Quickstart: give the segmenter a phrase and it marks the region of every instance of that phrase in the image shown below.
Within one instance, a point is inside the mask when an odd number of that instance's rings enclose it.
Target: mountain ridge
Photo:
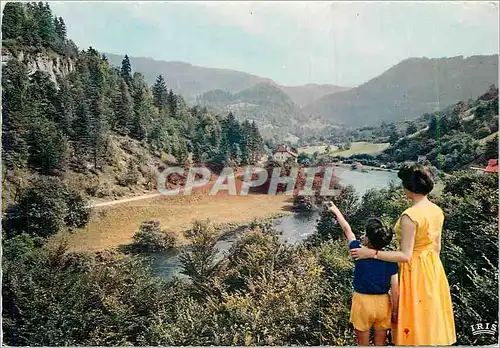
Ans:
[[[326,95],[350,88],[331,84],[322,84],[310,83],[303,85],[282,85],[269,78],[241,71],[231,69],[204,67],[187,62],[158,60],[150,57],[135,57],[129,56],[133,70],[141,72],[150,84],[154,83],[157,76],[161,74],[169,86],[189,101],[195,100],[197,96],[209,91],[218,90],[225,90],[231,93],[237,93],[262,82],[276,86],[286,93],[296,104],[304,106],[313,102]],[[124,56],[112,53],[104,53],[111,64],[119,67]]]
[[[349,126],[359,126],[367,124],[374,124],[384,121],[392,121],[415,118],[421,115],[455,103],[461,100],[476,98],[492,85],[498,85],[498,54],[489,55],[459,56],[447,58],[408,58],[398,63],[381,74],[354,88],[325,96],[305,108],[304,112],[311,117]]]

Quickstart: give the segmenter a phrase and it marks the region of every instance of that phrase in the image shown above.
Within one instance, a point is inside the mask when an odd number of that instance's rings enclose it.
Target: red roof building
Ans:
[[[275,153],[287,153],[295,157],[298,157],[298,154],[297,154],[291,150],[288,146],[284,145],[280,145],[282,146],[279,146]]]

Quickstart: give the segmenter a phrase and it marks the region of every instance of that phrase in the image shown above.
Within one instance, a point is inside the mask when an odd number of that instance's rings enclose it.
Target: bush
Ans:
[[[3,225],[9,236],[24,233],[34,236],[47,237],[57,233],[63,228],[83,227],[88,222],[90,215],[90,211],[86,199],[78,192],[73,189],[56,177],[44,177],[42,176],[26,188],[21,191],[19,198],[15,205],[8,208],[7,212],[7,216],[3,221]]]
[[[159,221],[144,221],[141,225],[138,231],[134,234],[132,248],[141,251],[151,252],[164,251],[175,247],[175,237],[171,234],[164,232],[160,231],[160,225]]]
[[[120,255],[95,256],[69,254],[63,244],[57,245],[48,245],[25,253],[23,258],[5,259],[2,265],[3,273],[2,299],[3,303],[3,338],[5,344],[17,346],[71,346],[75,345],[96,346],[140,345],[146,327],[150,327],[166,301],[165,285],[160,278],[153,277],[142,261],[134,257],[124,258]]]
[[[336,240],[343,238],[344,234],[341,228],[338,224],[333,214],[325,208],[321,213],[316,228],[316,232],[306,240],[308,244],[317,245],[328,240]],[[349,221],[353,221],[354,215],[358,209],[359,201],[359,197],[352,186],[348,186],[342,189],[342,193],[337,197],[333,197],[334,202],[344,214],[345,218]]]
[[[454,309],[457,334],[457,343],[461,345],[481,344],[485,345],[497,342],[494,337],[475,337],[470,334],[470,323],[496,323],[498,319],[498,188],[498,175],[494,174],[484,175],[467,172],[458,172],[452,177],[446,180],[444,194],[439,202],[445,213],[445,222],[442,245],[442,259],[450,286]]]
[[[130,160],[127,167],[127,171],[120,176],[118,177],[117,181],[120,186],[132,186],[137,184],[141,177],[141,173],[139,170],[136,160],[132,159],[133,160]],[[129,142],[124,143],[129,145]]]

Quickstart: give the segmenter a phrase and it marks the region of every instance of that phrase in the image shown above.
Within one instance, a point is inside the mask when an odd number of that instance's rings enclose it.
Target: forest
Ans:
[[[5,6],[3,25],[4,39],[10,44],[5,47],[13,55],[3,67],[2,81],[3,111],[2,147],[3,151],[4,195],[12,204],[6,207],[7,217],[3,222],[5,233],[10,236],[25,232],[46,236],[57,233],[60,226],[75,227],[84,225],[89,215],[84,209],[86,197],[80,193],[83,189],[68,179],[74,172],[88,175],[103,172],[105,167],[117,166],[110,136],[121,136],[136,140],[153,155],[172,154],[179,165],[198,164],[239,165],[256,163],[262,156],[264,147],[262,138],[255,123],[237,121],[231,113],[224,116],[212,113],[203,108],[187,106],[182,98],[167,87],[161,74],[153,86],[148,86],[140,73],[133,72],[128,57],[124,57],[120,68],[110,66],[105,57],[91,47],[81,51],[74,49],[74,44],[66,38],[63,18],[53,18],[49,5],[41,3],[10,3]],[[63,57],[74,60],[74,71],[53,81],[47,72],[37,70],[31,73],[28,68],[30,59],[36,59],[38,55],[53,55],[70,52]],[[121,185],[134,185],[138,164],[130,160],[125,178],[117,178]],[[54,207],[53,214],[43,214],[43,207],[48,204]],[[16,53],[8,47],[16,47]],[[21,189],[18,181],[24,181]],[[6,196],[14,191],[13,197]]]
[[[27,167],[43,175],[60,175],[67,170],[101,169],[109,154],[109,134],[125,135],[142,142],[157,154],[163,152],[174,155],[179,163],[184,164],[188,159],[188,151],[193,154],[192,161],[196,163],[210,162],[240,164],[254,163],[261,155],[263,147],[262,139],[256,125],[249,122],[238,123],[232,115],[217,115],[198,107],[189,108],[181,96],[168,89],[162,76],[158,76],[154,86],[148,86],[140,73],[132,71],[129,59],[125,56],[120,68],[109,65],[105,57],[91,47],[86,50],[77,51],[72,42],[66,38],[64,21],[60,18],[53,18],[49,6],[42,3],[9,3],[4,10],[5,15],[2,28],[4,41],[9,42],[5,47],[13,56],[3,68],[3,146],[6,169]],[[18,59],[23,51],[47,55],[60,54],[74,60],[75,69],[66,76],[59,76],[55,82],[44,71],[29,72],[27,62],[30,58],[27,53],[23,54],[26,59]]]
[[[353,266],[339,228],[328,213],[322,213],[314,235],[304,243],[295,245],[281,244],[270,222],[254,222],[224,257],[218,258],[215,246],[217,230],[211,221],[195,223],[190,232],[191,247],[181,252],[182,277],[169,282],[154,274],[138,255],[112,250],[96,253],[71,253],[64,242],[53,242],[49,238],[61,230],[72,231],[87,224],[90,217],[87,193],[68,179],[69,173],[76,172],[89,176],[113,164],[112,137],[119,136],[137,141],[158,157],[165,153],[173,155],[179,164],[200,163],[235,166],[256,163],[264,153],[264,143],[255,123],[239,122],[233,114],[219,115],[199,107],[190,107],[159,76],[153,86],[149,86],[141,74],[133,71],[128,56],[124,57],[121,67],[110,66],[105,57],[94,49],[80,50],[67,37],[63,19],[54,17],[48,5],[41,3],[9,3],[5,5],[2,30],[4,47],[12,57],[2,66],[3,120],[2,138],[3,191],[10,204],[3,207],[2,232],[2,293],[3,343],[11,346],[133,345],[354,345],[355,341],[349,318]],[[496,337],[471,336],[470,325],[482,322],[496,322],[498,314],[498,174],[481,175],[449,165],[453,175],[445,179],[443,195],[431,198],[443,208],[446,215],[441,256],[451,288],[459,344],[492,344]],[[351,186],[336,201],[359,236],[367,216],[378,216],[391,225],[408,205],[401,187],[392,186],[386,189],[372,190],[360,197]],[[73,62],[75,70],[54,80],[44,71],[30,71],[29,63],[39,55],[63,57]],[[480,103],[476,112],[477,122],[490,122],[493,98]],[[442,134],[461,135],[441,128]],[[13,189],[20,179],[23,183],[18,190]]]

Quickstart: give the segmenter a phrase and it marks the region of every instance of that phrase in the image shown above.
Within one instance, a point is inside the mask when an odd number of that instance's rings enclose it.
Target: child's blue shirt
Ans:
[[[383,261],[376,259],[360,259],[362,260],[355,260],[354,279],[353,283],[355,292],[363,294],[387,294],[390,288],[390,280],[391,276],[398,273],[399,268],[397,263]],[[361,248],[361,244],[358,240],[354,240],[349,243],[349,249]]]

